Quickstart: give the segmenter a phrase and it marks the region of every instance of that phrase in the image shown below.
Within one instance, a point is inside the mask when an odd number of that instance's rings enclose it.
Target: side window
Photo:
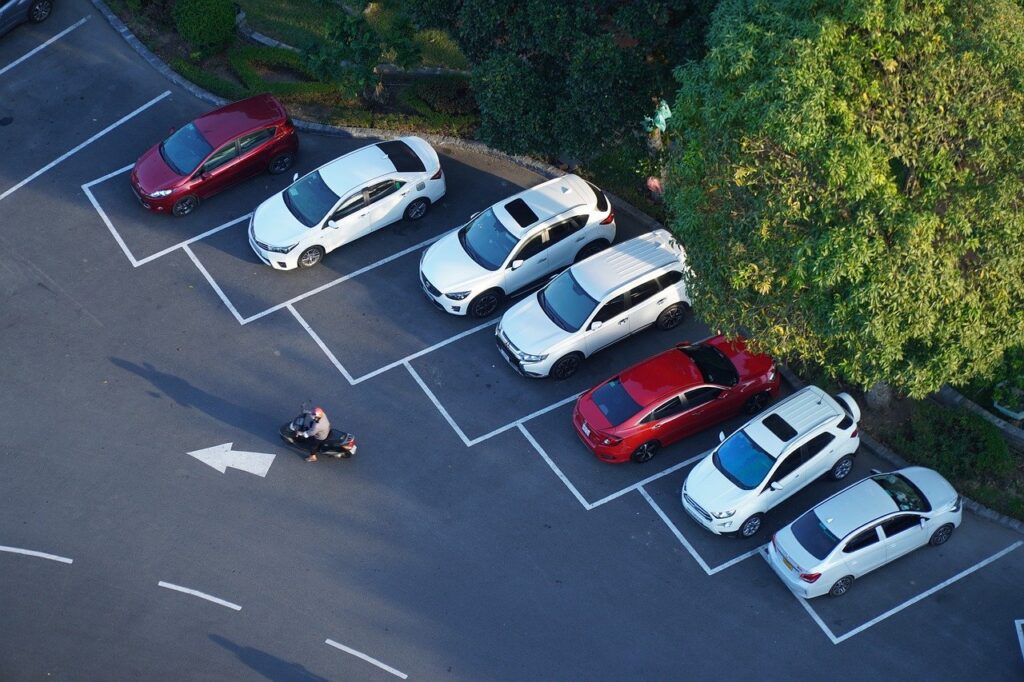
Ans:
[[[702,387],[686,392],[685,395],[688,407],[695,407],[708,402],[714,399],[721,393],[721,389],[710,387]]]
[[[677,270],[672,270],[659,276],[658,281],[659,290],[662,290],[679,282],[682,278],[682,273]]]
[[[902,515],[886,521],[881,525],[886,536],[890,538],[902,532],[919,526],[921,517],[914,515]]]
[[[870,546],[878,542],[877,528],[873,527],[856,536],[847,543],[843,550],[844,553],[850,553],[855,552]]]
[[[203,172],[209,172],[225,164],[236,157],[238,153],[236,142],[233,141],[216,151],[207,161],[203,167]]]
[[[538,234],[529,240],[525,245],[521,247],[518,253],[512,260],[527,260],[543,251],[546,245],[543,242],[543,234]]]
[[[778,467],[771,480],[774,482],[780,481],[797,469],[802,462],[799,450],[796,450],[789,453]]]
[[[592,320],[595,321],[606,322],[620,314],[625,310],[624,299],[621,295],[606,303],[598,312]]]
[[[403,181],[395,180],[387,180],[371,186],[365,189],[367,205],[376,201],[395,192],[405,184]]]
[[[577,216],[558,223],[552,226],[548,229],[548,246],[553,245],[565,239],[579,231],[587,223],[587,216]]]
[[[364,193],[360,192],[350,197],[344,201],[340,207],[330,218],[334,220],[338,220],[348,216],[354,213],[365,206],[364,199]]]
[[[268,128],[245,135],[239,139],[239,153],[244,154],[257,147],[261,144],[272,138],[275,132],[275,128]]]
[[[808,461],[821,452],[835,439],[834,435],[830,432],[825,432],[815,437],[803,445],[801,449],[803,461]]]
[[[687,407],[686,403],[677,396],[663,404],[654,410],[648,418],[644,422],[661,420],[684,411]]]
[[[629,308],[635,306],[653,296],[659,291],[658,281],[655,279],[643,283],[630,290],[627,295]]]

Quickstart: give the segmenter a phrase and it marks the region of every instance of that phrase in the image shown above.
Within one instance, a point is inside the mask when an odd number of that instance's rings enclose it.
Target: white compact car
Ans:
[[[341,157],[300,178],[283,191],[270,197],[255,210],[249,224],[249,239],[251,247],[263,262],[277,269],[286,270],[311,267],[319,263],[328,252],[398,220],[417,220],[423,217],[431,205],[444,197],[446,186],[438,155],[427,142],[417,137],[411,136],[364,147]]]
[[[420,281],[429,299],[446,312],[480,318],[493,314],[505,299],[539,286],[554,273],[607,247],[614,240],[616,229],[611,203],[600,189],[572,174],[551,180],[503,200],[471,218],[468,223],[448,233],[425,251],[420,263]]]
[[[496,338],[499,351],[516,371],[525,376],[564,379],[574,374],[585,358],[610,345],[651,325],[665,330],[677,327],[689,309],[690,302],[683,279],[685,256],[683,249],[666,230],[655,231],[610,247],[572,266],[554,278],[540,291],[516,304],[504,314],[496,329]]]
[[[834,399],[817,386],[806,386],[754,418],[727,438],[720,434],[721,444],[696,465],[684,481],[681,494],[683,507],[702,526],[716,534],[735,534],[746,539],[760,531],[765,513],[825,474],[838,481],[849,475],[860,440],[858,434],[859,407],[850,395],[841,392]]]
[[[909,467],[895,472],[871,476],[834,495],[805,513],[774,536],[768,550],[771,566],[788,587],[797,595],[808,598],[824,595],[841,596],[847,592],[854,580],[924,545],[938,546],[946,542],[962,520],[962,500],[953,487],[936,471],[920,467]]]

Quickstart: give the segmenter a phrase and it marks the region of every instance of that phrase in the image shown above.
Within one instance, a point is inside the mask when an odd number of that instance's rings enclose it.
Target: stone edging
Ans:
[[[219,107],[225,105],[228,101],[209,92],[185,79],[139,41],[121,19],[112,12],[103,0],[91,0],[92,4],[102,13],[108,22],[141,57],[166,78],[199,99]],[[418,136],[425,139],[433,145],[454,148],[487,156],[525,168],[547,179],[563,176],[564,172],[553,166],[528,157],[505,154],[481,143],[458,138],[415,132]],[[344,137],[378,139],[389,139],[396,136],[396,131],[375,129],[333,126],[294,118],[295,126],[301,131]],[[663,225],[627,202],[610,192],[606,192],[618,211],[637,221],[647,230],[664,229]]]
[[[947,406],[966,410],[978,415],[994,425],[1000,430],[1012,449],[1024,454],[1024,429],[1016,427],[988,411],[954,389],[948,385],[942,387],[937,395],[937,400]]]
[[[965,496],[962,496],[964,505],[976,514],[1020,533],[1024,534],[1024,522],[997,512]],[[897,453],[872,437],[861,428],[859,433],[862,445],[866,446],[875,454],[895,467],[902,468],[912,465]],[[796,390],[808,385],[787,367],[779,366],[780,372],[785,380]]]

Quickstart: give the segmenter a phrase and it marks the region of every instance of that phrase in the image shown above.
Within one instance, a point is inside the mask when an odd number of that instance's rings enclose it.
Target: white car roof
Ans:
[[[523,191],[497,203],[493,207],[494,213],[507,229],[516,237],[520,239],[528,233],[534,225],[577,207],[596,205],[596,198],[593,192],[581,178],[571,174],[567,174]],[[530,219],[531,212],[537,219]]]
[[[835,536],[840,539],[867,523],[882,516],[899,511],[897,505],[881,486],[870,478],[866,478],[823,502],[814,509],[816,515]]]
[[[349,153],[326,164],[319,169],[322,178],[331,190],[343,198],[353,191],[361,188],[371,181],[386,175],[400,173],[391,159],[381,145],[387,146],[393,143],[375,143]],[[415,159],[407,152],[412,151],[425,168],[436,159],[436,152],[433,159],[424,159],[425,148],[430,146],[422,140],[411,136],[396,140],[407,146],[405,153],[399,157],[400,163],[405,157],[415,163]],[[414,173],[420,171],[408,171]]]
[[[748,423],[743,430],[771,456],[778,457],[789,442],[815,428],[824,422],[840,417],[844,412],[834,399],[817,386],[809,385],[780,402]],[[786,424],[796,433],[787,439],[780,438],[779,431],[784,429]]]
[[[685,264],[685,252],[668,231],[660,229],[613,246],[571,267],[572,274],[586,292],[600,302],[617,290],[629,285],[638,278],[669,265]]]

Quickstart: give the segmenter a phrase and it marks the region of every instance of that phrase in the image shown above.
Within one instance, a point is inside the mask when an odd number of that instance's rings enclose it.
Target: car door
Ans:
[[[549,264],[546,237],[546,231],[541,231],[523,242],[513,251],[506,264],[504,271],[504,290],[510,295],[530,287],[539,282],[551,272]]]
[[[271,149],[269,142],[273,139],[276,129],[272,127],[262,129],[239,137],[239,163],[245,167],[240,169],[240,177],[252,177],[263,171],[267,166]]]
[[[829,455],[833,449],[835,435],[828,430],[808,440],[800,446],[802,458],[806,471],[804,475],[806,480],[813,480],[823,475],[830,470],[834,463]]]
[[[772,508],[799,491],[806,481],[801,470],[802,461],[800,448],[793,448],[779,456],[776,465],[762,489],[761,495],[766,503],[765,510]],[[778,489],[772,486],[778,484]]]
[[[244,168],[244,164],[238,163],[238,143],[236,139],[219,148],[208,157],[199,170],[200,180],[196,193],[201,197],[207,197],[224,190],[240,178],[240,174]]]
[[[684,398],[688,407],[686,420],[679,425],[682,430],[678,433],[678,439],[701,430],[721,420],[721,408],[723,392],[722,387],[708,385],[691,389],[685,392]]]
[[[559,270],[572,264],[576,254],[582,246],[586,236],[582,229],[588,222],[588,215],[577,215],[556,222],[547,229],[547,246],[549,271]]]
[[[855,535],[843,546],[841,554],[843,559],[842,573],[856,577],[861,576],[882,565],[886,562],[886,554],[885,547],[880,538],[877,526],[873,526]]]
[[[17,21],[15,18],[16,10],[15,6],[21,0],[7,0],[6,2],[0,1],[0,35],[8,31]]]
[[[350,242],[366,232],[367,214],[365,203],[365,193],[362,189],[344,198],[329,217],[321,230],[322,238],[322,244],[328,252],[342,245]]]
[[[920,547],[927,543],[929,539],[928,529],[920,514],[904,513],[884,521],[881,526],[885,539],[886,561],[891,561]]]
[[[588,356],[607,346],[612,344],[629,334],[629,315],[625,305],[625,297],[622,293],[606,300],[588,322],[584,334],[584,345]]]
[[[406,182],[395,178],[390,178],[374,184],[367,188],[366,204],[369,210],[365,234],[381,228],[402,218],[405,205],[405,199],[410,189]]]
[[[655,297],[661,290],[657,277],[652,276],[633,287],[627,294],[626,300],[630,319],[630,332],[635,333],[654,323],[657,318],[667,299],[663,297]]]
[[[686,424],[688,420],[688,405],[682,396],[677,395],[663,402],[641,421],[645,439],[655,439],[665,446],[677,441],[687,433]]]

